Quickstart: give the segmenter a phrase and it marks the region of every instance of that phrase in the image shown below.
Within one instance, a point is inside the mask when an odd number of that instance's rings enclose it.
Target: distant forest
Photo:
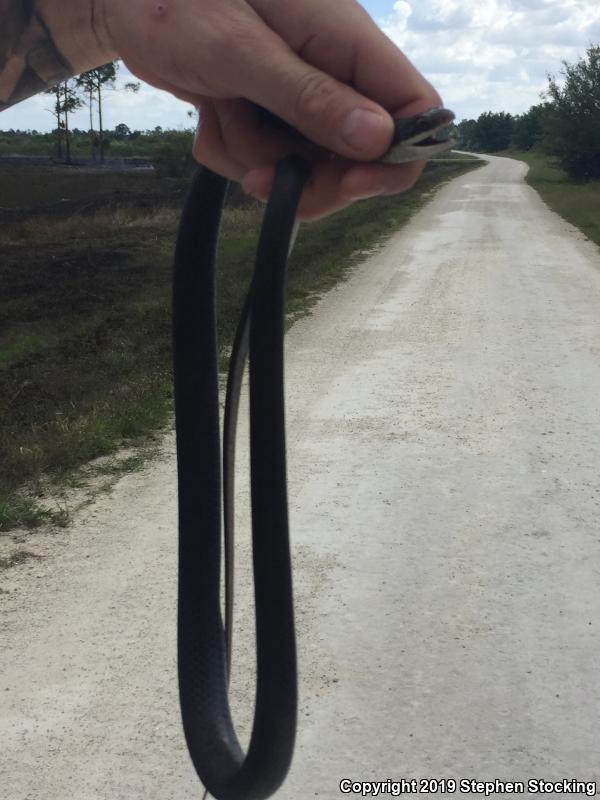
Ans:
[[[26,156],[51,158],[59,162],[74,164],[95,162],[99,164],[114,159],[125,159],[150,161],[167,177],[181,177],[189,171],[193,164],[191,153],[194,130],[166,130],[160,127],[149,130],[130,130],[126,124],[118,124],[114,129],[102,130],[102,156],[100,156],[100,133],[76,129],[68,131],[69,157],[65,153],[65,132],[55,130],[44,134],[34,130],[22,131],[18,130],[0,131],[0,156]]]
[[[120,62],[112,62],[59,84],[43,93],[49,96],[49,112],[54,116],[55,126],[52,131],[45,133],[34,130],[18,130],[0,131],[0,156],[18,156],[45,157],[69,164],[96,162],[100,165],[108,159],[139,159],[150,160],[166,175],[178,177],[188,172],[193,163],[191,152],[193,137],[192,118],[189,130],[165,130],[159,126],[149,130],[131,130],[124,122],[110,129],[104,127],[104,108],[111,94],[118,91],[136,93],[141,84],[131,82],[118,89],[116,81]],[[86,106],[89,113],[89,128],[85,130],[71,127],[72,113]]]
[[[475,119],[462,120],[455,128],[455,135],[462,149],[490,153],[511,149],[524,151],[538,150],[554,157],[571,178],[578,180],[600,179],[600,45],[588,47],[585,57],[572,65],[564,61],[561,80],[554,77],[548,77],[548,86],[540,104],[532,106],[526,113],[516,116],[506,113],[485,112]]]

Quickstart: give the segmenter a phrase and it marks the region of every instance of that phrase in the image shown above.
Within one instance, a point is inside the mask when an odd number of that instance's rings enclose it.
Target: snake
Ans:
[[[178,566],[177,655],[181,717],[187,748],[200,781],[215,800],[263,800],[274,794],[284,782],[292,761],[297,724],[297,671],[287,493],[284,385],[285,280],[287,262],[298,228],[296,216],[303,189],[311,175],[311,163],[304,156],[292,154],[279,161],[260,234],[254,271],[240,317],[230,357],[221,440],[216,302],[216,260],[220,222],[229,182],[204,166],[197,169],[181,217],[175,252],[173,280],[173,348],[179,539]],[[232,719],[228,693],[231,664],[233,605],[235,443],[242,375],[249,358],[250,475],[256,642],[256,690],[253,726],[247,753],[241,748]],[[449,150],[455,142],[444,132],[455,116],[445,108],[432,108],[418,115],[394,120],[393,139],[381,162],[393,165],[427,159]],[[221,607],[223,560],[225,613]]]

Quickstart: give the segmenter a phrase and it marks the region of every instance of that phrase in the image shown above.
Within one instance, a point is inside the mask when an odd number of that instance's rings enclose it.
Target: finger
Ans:
[[[286,121],[310,140],[346,158],[354,160],[369,160],[379,156],[388,148],[393,132],[392,118],[383,107],[322,71],[305,62],[275,33],[264,24],[257,22],[258,30],[246,32],[246,38],[236,46],[236,58],[224,66],[220,78],[220,83],[227,86],[230,93],[247,98],[269,110]]]
[[[193,146],[193,155],[196,160],[213,171],[231,180],[240,181],[247,170],[246,166],[226,147],[219,117],[211,100],[203,100],[198,107],[199,120]]]
[[[251,0],[251,4],[261,16],[290,46],[302,59],[344,83],[349,83],[362,94],[372,99],[394,115],[408,116],[442,104],[440,96],[406,56],[374,22],[361,5],[353,0],[338,0],[334,3],[324,3],[320,0],[306,0],[300,5],[294,0],[280,0],[276,3],[266,0]]]
[[[315,166],[310,180],[305,188],[298,212],[299,218],[305,220],[315,220],[349,205],[354,201],[386,194],[393,194],[405,191],[414,184],[423,168],[423,163],[396,165],[363,164],[357,165],[351,162],[336,160]],[[273,167],[262,167],[248,172],[243,178],[242,185],[245,191],[266,202],[271,191],[275,171]]]
[[[326,164],[319,164],[313,171],[309,180],[305,186],[297,213],[298,218],[305,220],[314,220],[350,204],[350,199],[340,197],[339,192],[340,180],[346,167],[340,162],[336,164],[332,163]],[[275,167],[261,167],[248,172],[242,182],[242,187],[246,192],[263,201],[267,201],[271,191],[275,173]]]
[[[252,167],[262,164],[273,163],[291,152],[304,153],[308,156],[312,154],[303,147],[300,141],[277,131],[260,118],[255,105],[242,99],[228,100],[217,100],[196,95],[160,79],[155,75],[147,73],[152,84],[195,106],[199,113],[199,120],[194,142],[193,153],[197,161],[230,179],[240,181],[242,176]]]
[[[219,14],[208,3],[204,14],[197,9],[198,2],[174,4],[162,20],[154,20],[149,43],[156,43],[176,29],[185,30],[187,36],[178,50],[176,41],[167,59],[160,47],[156,45],[160,65],[152,68],[162,80],[152,82],[165,88],[165,79],[176,86],[179,93],[198,94],[215,98],[246,98],[280,116],[314,142],[347,158],[367,160],[382,155],[392,138],[393,126],[390,116],[381,106],[301,59],[276,32],[271,29],[253,9],[250,3],[237,0],[220,6]],[[128,55],[126,61],[130,69],[148,81],[150,75],[145,59]],[[196,42],[192,58],[189,45]]]
[[[196,161],[230,180],[240,181],[248,169],[248,165],[236,157],[236,148],[227,148],[225,143],[220,121],[212,99],[203,97],[173,84],[146,69],[144,80],[158,88],[169,92],[178,98],[195,106],[199,114],[199,118],[192,151]]]
[[[237,159],[249,169],[256,166],[276,163],[281,158],[293,152],[312,158],[316,155],[309,143],[272,124],[259,110],[254,104],[242,99],[234,100],[214,100],[213,104],[218,116],[224,143],[227,149],[235,154]]]
[[[422,172],[425,165],[423,161],[397,165],[372,164],[366,165],[353,165],[345,173],[339,187],[340,196],[354,199],[358,199],[380,195],[390,195],[405,192],[413,186]]]
[[[259,113],[255,105],[245,100],[219,100],[205,99],[200,106],[200,122],[194,145],[194,155],[198,161],[216,171],[240,182],[244,174],[253,168],[273,164],[283,157],[293,152],[309,158],[313,155],[309,146],[268,124]]]

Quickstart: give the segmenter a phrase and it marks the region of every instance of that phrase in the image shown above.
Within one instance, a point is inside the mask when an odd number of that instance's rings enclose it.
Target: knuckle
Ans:
[[[309,70],[299,80],[296,93],[295,112],[300,117],[321,115],[325,112],[330,113],[332,107],[335,103],[336,95],[336,83],[328,76],[316,70]]]

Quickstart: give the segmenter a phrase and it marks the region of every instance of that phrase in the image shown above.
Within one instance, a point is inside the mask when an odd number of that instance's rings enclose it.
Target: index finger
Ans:
[[[366,11],[354,0],[338,0],[334,3],[324,3],[320,0],[303,0],[302,4],[294,0],[250,0],[250,4],[271,28],[306,62],[348,85],[389,111],[392,116],[399,114],[408,116],[442,104],[441,98],[434,88],[416,68],[409,59],[375,23]]]

